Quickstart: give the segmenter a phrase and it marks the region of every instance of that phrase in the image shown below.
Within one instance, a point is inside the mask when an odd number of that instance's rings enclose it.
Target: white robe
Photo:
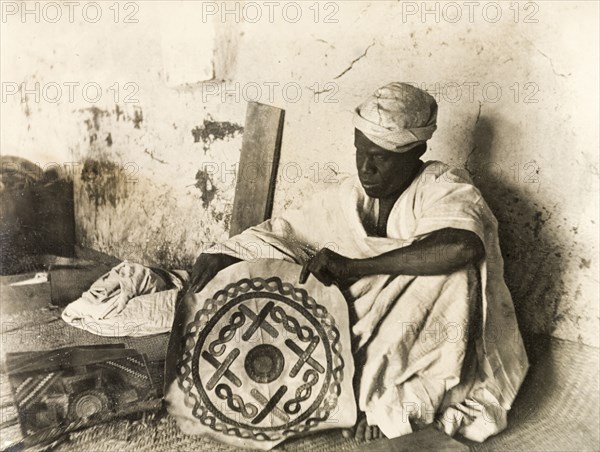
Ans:
[[[351,330],[368,357],[362,371],[358,405],[366,413],[369,424],[377,424],[387,437],[391,438],[412,432],[412,424],[434,423],[450,435],[459,432],[471,440],[482,441],[506,428],[506,415],[526,374],[528,362],[518,328],[512,300],[503,278],[503,263],[497,235],[497,221],[465,170],[452,168],[440,162],[430,161],[397,200],[389,216],[386,238],[368,236],[378,219],[378,200],[367,196],[356,177],[351,177],[317,195],[300,209],[286,212],[211,248],[208,252],[228,254],[244,260],[259,258],[279,258],[302,264],[319,249],[327,247],[349,258],[367,258],[408,245],[441,228],[456,228],[475,232],[485,246],[485,257],[479,264],[478,272],[465,269],[451,275],[437,276],[376,275],[363,278],[351,286],[347,294],[358,319]],[[473,300],[477,300],[479,316],[478,334],[473,343],[473,354],[467,356],[467,331]],[[462,365],[471,359],[473,366]],[[441,249],[438,258],[444,258]]]

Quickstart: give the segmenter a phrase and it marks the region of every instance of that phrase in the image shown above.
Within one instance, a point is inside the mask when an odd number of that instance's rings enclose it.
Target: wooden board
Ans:
[[[230,231],[230,236],[235,235],[250,227],[260,223],[271,217],[276,176],[280,153],[285,111],[278,108],[255,102],[249,102],[247,109],[240,161],[237,177],[232,217]]]

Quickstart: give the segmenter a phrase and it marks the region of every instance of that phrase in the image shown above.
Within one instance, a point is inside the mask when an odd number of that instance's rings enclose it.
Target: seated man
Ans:
[[[326,285],[337,284],[348,300],[355,339],[359,408],[366,413],[356,430],[358,436],[377,437],[380,431],[390,438],[409,433],[414,429],[431,423],[452,436],[456,432],[478,442],[506,428],[506,415],[529,366],[517,326],[511,297],[505,284],[495,218],[465,172],[436,161],[423,162],[421,158],[436,127],[437,103],[428,93],[407,84],[393,83],[381,88],[356,109],[354,118],[357,176],[346,179],[337,186],[318,194],[300,209],[287,212],[227,240],[214,254],[201,253],[192,271],[191,290],[199,292],[220,270],[242,259],[264,257],[285,259],[302,265],[300,284],[312,275]]]

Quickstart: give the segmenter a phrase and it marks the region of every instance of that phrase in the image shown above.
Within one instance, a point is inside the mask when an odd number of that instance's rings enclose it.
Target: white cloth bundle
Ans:
[[[127,262],[122,262],[93,283],[89,290],[83,293],[80,298],[69,304],[62,313],[63,320],[73,326],[101,336],[142,336],[168,332],[171,328],[177,295],[189,275],[184,271],[167,272],[163,270],[159,272],[139,264]]]

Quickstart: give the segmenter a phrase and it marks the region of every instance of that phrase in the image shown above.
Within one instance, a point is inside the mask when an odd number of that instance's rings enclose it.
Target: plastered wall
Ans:
[[[270,17],[266,5],[248,9],[222,17],[222,2],[194,8],[198,30],[191,26],[191,41],[204,49],[196,55],[188,45],[164,51],[165,11],[178,5],[135,2],[136,8],[121,11],[117,21],[108,4],[101,4],[103,17],[95,23],[80,14],[71,23],[65,15],[58,23],[8,15],[2,26],[2,153],[24,156],[45,166],[56,162],[75,183],[77,236],[79,244],[127,259],[173,267],[188,267],[204,246],[227,237],[247,100],[254,99],[287,109],[274,213],[299,205],[311,194],[354,170],[352,110],[369,92],[390,81],[414,82],[438,96],[439,126],[425,157],[468,168],[498,218],[508,281],[524,329],[598,346],[598,55],[597,4],[593,2],[537,2],[534,6],[482,3],[471,12],[463,3],[428,3],[431,12],[424,15],[421,2],[308,2],[285,8],[282,1]],[[181,61],[205,56],[207,45],[213,50],[213,81],[201,83],[187,65],[179,75],[191,82],[174,86],[165,79],[179,50]],[[14,83],[29,90],[13,94]],[[53,82],[63,89],[57,98]],[[126,13],[138,23],[123,20]],[[96,83],[103,92],[97,100]]]

